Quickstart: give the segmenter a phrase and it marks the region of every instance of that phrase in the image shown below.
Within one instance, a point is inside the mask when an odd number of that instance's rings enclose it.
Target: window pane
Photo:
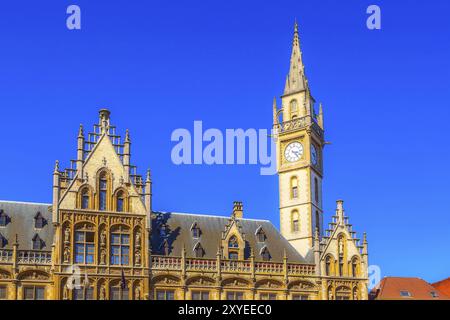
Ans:
[[[106,209],[106,191],[100,191],[99,200],[99,208],[101,211],[105,211]]]
[[[84,300],[84,294],[83,289],[74,289],[73,292],[73,300]]]
[[[27,300],[34,300],[34,288],[33,288],[28,287],[24,288],[24,298]]]
[[[3,300],[7,298],[7,290],[6,286],[0,286],[0,300]]]
[[[166,298],[168,300],[174,300],[174,292],[172,291],[167,291]]]
[[[122,244],[129,244],[129,235],[122,235]]]
[[[209,300],[209,292],[203,292],[202,295],[202,300]]]
[[[193,292],[192,295],[192,300],[201,300],[201,296],[200,292]]]
[[[117,200],[117,211],[119,212],[123,212],[123,208],[124,200],[120,198],[118,199]]]
[[[127,287],[126,289],[122,289],[122,300],[129,300],[129,291]]]
[[[157,291],[157,292],[156,296],[157,300],[165,300],[165,292],[163,291]]]
[[[112,287],[110,290],[110,299],[113,300],[120,300],[120,291],[118,287]]]
[[[84,232],[76,232],[75,235],[75,241],[78,242],[84,242],[85,236]]]
[[[88,288],[86,290],[86,300],[93,300],[94,298],[94,291],[92,287]]]
[[[115,244],[120,244],[120,235],[116,234],[112,234],[112,243]]]
[[[95,233],[93,232],[87,232],[86,235],[86,242],[93,243],[95,238]]]
[[[45,292],[44,288],[39,287],[37,288],[36,289],[36,300],[44,300],[44,292]]]
[[[82,209],[88,209],[89,205],[89,197],[90,196],[84,195],[82,197]]]

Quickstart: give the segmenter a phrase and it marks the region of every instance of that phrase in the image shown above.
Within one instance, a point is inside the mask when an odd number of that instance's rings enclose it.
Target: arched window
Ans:
[[[107,209],[107,189],[108,183],[107,176],[105,172],[102,172],[100,176],[99,185],[99,210],[102,211],[106,211]]]
[[[94,262],[95,246],[94,241],[95,243],[95,232],[86,227],[80,227],[75,232],[75,263],[80,264],[93,264]]]
[[[291,198],[293,199],[297,199],[298,197],[298,180],[295,176],[291,178]]]
[[[298,107],[297,100],[292,100],[290,103],[290,117],[291,119],[295,119],[297,117],[298,111]]]
[[[204,255],[204,250],[200,243],[199,243],[195,246],[194,250],[195,256],[197,258],[202,258]]]
[[[124,210],[124,204],[125,198],[124,193],[123,191],[119,191],[117,194],[116,203],[116,211],[119,212],[123,212]]]
[[[352,261],[352,275],[353,277],[357,277],[358,275],[358,260],[357,258],[353,258]]]
[[[81,209],[89,209],[90,198],[89,194],[89,190],[86,186],[81,192]]]
[[[263,261],[269,261],[271,260],[271,256],[269,251],[267,247],[265,247],[261,250],[261,254]]]
[[[111,233],[111,254],[110,252],[111,260],[111,265],[129,265],[130,259],[130,239],[129,230],[121,226],[115,228]]]
[[[332,275],[331,274],[331,266],[332,260],[330,256],[327,256],[325,262],[325,274],[328,276]]]
[[[319,232],[319,235],[321,231],[320,228],[320,215],[318,210],[316,210],[315,215],[316,228]]]
[[[316,178],[314,178],[314,187],[315,201],[318,205],[319,201],[319,192],[318,179]]]
[[[126,283],[122,283],[123,280],[120,281],[115,283],[111,285],[110,290],[110,300],[128,300],[130,299],[129,294],[129,289]]]
[[[297,210],[294,210],[291,215],[292,215],[291,220],[292,218],[292,232],[299,232],[300,230],[300,226],[299,215]]]

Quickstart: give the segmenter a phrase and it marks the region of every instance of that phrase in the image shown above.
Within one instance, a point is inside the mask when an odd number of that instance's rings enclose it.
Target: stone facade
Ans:
[[[282,300],[323,299],[367,299],[367,280],[368,254],[366,236],[361,245],[344,213],[343,202],[338,200],[336,212],[326,231],[323,227],[322,192],[324,131],[322,107],[318,115],[314,114],[314,103],[304,71],[296,25],[289,74],[280,110],[274,101],[274,127],[278,161],[281,234],[269,221],[245,219],[243,204],[236,201],[229,217],[161,212],[152,211],[152,182],[149,170],[144,178],[136,173],[136,168],[131,163],[131,139],[128,130],[123,141],[110,121],[110,112],[104,109],[100,111],[99,120],[87,137],[81,125],[78,136],[77,158],[69,169],[61,170],[57,161],[53,174],[53,204],[41,204],[0,202],[0,299],[108,300],[201,299],[231,300],[236,299],[277,299]]]

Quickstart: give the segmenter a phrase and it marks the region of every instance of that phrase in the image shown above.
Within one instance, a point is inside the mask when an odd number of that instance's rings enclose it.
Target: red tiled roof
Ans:
[[[448,296],[425,281],[419,278],[390,277],[386,277],[371,291],[370,295],[371,299],[382,300],[450,300],[449,296]]]
[[[448,278],[432,284],[433,287],[437,289],[441,292],[449,297],[450,297],[450,277]]]

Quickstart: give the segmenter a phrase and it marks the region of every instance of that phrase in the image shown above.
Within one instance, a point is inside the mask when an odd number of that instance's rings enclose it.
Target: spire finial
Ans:
[[[83,137],[84,135],[83,126],[81,123],[79,127],[78,137]]]
[[[147,172],[146,181],[149,182],[151,181],[151,170],[149,169],[147,169]]]
[[[126,129],[126,133],[125,142],[130,142],[131,140],[130,141],[130,136],[129,129]]]
[[[56,160],[55,162],[54,173],[58,173],[59,171],[59,160]]]

